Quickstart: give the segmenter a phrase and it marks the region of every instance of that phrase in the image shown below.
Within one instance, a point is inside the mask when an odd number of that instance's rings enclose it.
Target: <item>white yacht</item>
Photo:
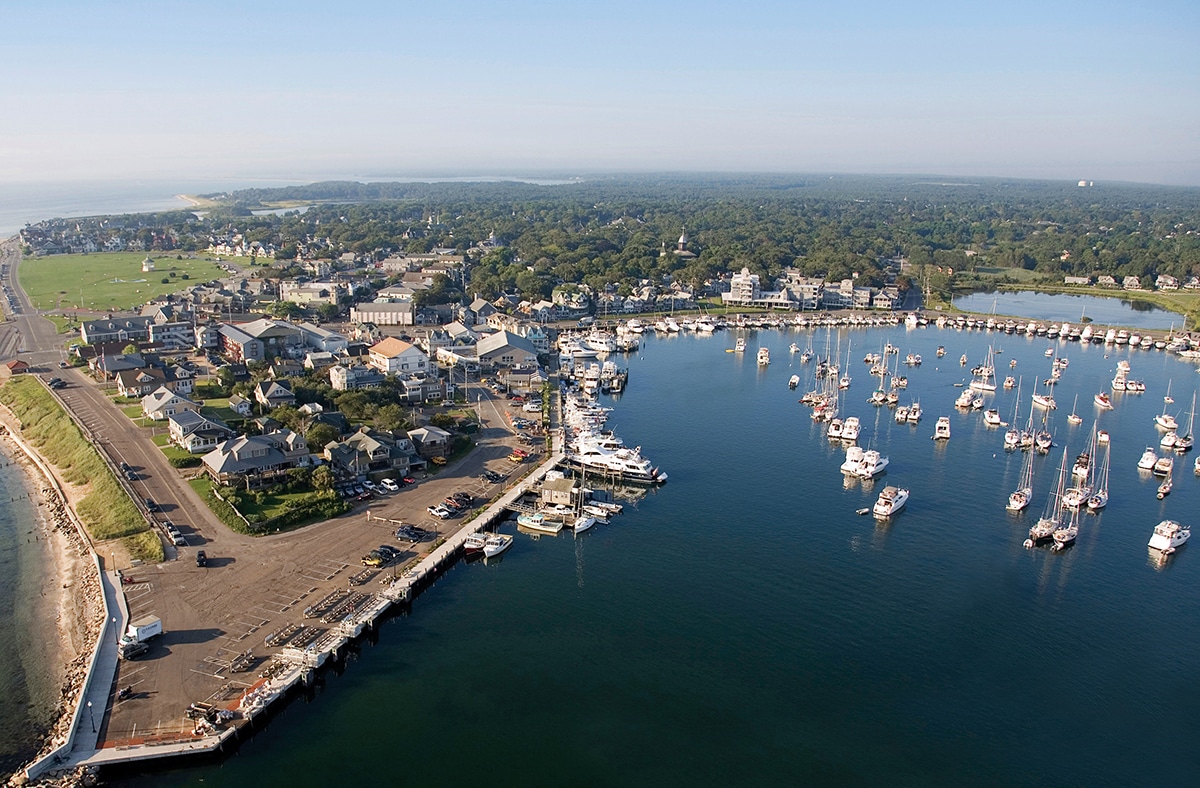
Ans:
[[[987,409],[984,414],[984,421],[987,426],[994,427],[1001,426],[1002,422],[998,409],[991,408],[993,409]]]
[[[872,478],[878,475],[884,471],[889,463],[889,459],[883,456],[876,450],[870,449],[864,452],[855,473],[859,477],[866,479]]]
[[[483,548],[482,548],[485,558],[495,557],[510,548],[514,540],[513,536],[505,534],[493,534],[487,538]]]
[[[770,361],[770,353],[768,348],[764,347],[760,347],[757,353],[757,363],[761,366],[769,365]]]
[[[1165,519],[1155,526],[1152,536],[1147,547],[1166,552],[1172,552],[1187,541],[1190,537],[1190,528],[1182,525],[1176,521]]]
[[[855,444],[847,448],[845,459],[839,469],[845,474],[857,475],[858,468],[863,458],[864,450]]]
[[[1153,470],[1158,458],[1156,453],[1153,447],[1147,447],[1145,451],[1137,463],[1137,467],[1142,470]]]
[[[800,382],[800,378],[798,374],[794,374],[789,378],[788,385],[789,389],[796,389]]]
[[[1157,459],[1154,464],[1152,470],[1155,475],[1169,476],[1173,469],[1174,457],[1169,454],[1165,455]]]
[[[889,518],[899,512],[907,502],[909,495],[909,489],[892,486],[886,486],[875,503],[872,510],[875,517],[881,519]]]
[[[965,388],[956,399],[954,403],[955,407],[959,408],[968,409],[972,407],[976,397],[973,391],[968,388]]]
[[[1098,392],[1094,397],[1095,404],[1103,410],[1111,410],[1113,407],[1110,396],[1105,392]]]
[[[594,526],[597,522],[597,517],[585,514],[579,516],[574,520],[572,528],[575,534],[584,532]]]
[[[844,420],[841,435],[841,439],[845,441],[856,441],[859,437],[861,426],[859,418],[854,416],[849,416]]]
[[[913,403],[909,406],[906,419],[908,423],[917,423],[921,420],[923,413],[919,401]]]
[[[937,421],[935,427],[934,440],[940,440],[949,439],[951,435],[950,424],[949,418],[945,416],[940,416]]]
[[[844,423],[842,419],[838,418],[834,418],[829,421],[827,428],[827,437],[831,440],[838,440],[844,438]]]
[[[631,449],[627,447],[609,448],[597,441],[580,436],[564,454],[565,459],[569,465],[593,472],[597,472],[602,476],[626,481],[650,484],[659,484],[667,481],[667,474],[662,472],[641,455],[639,447]]]

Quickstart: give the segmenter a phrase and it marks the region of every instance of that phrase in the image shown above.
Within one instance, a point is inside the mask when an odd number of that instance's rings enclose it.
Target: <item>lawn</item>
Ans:
[[[24,259],[19,270],[20,283],[33,303],[40,309],[128,310],[155,297],[180,291],[188,286],[221,277],[223,273],[216,263],[198,258],[180,260],[170,253],[150,253],[156,269],[145,274],[142,270],[142,262],[147,254],[126,252],[79,255],[56,255]]]

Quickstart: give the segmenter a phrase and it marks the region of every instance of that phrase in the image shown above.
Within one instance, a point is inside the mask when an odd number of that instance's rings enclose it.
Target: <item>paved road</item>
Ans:
[[[111,403],[102,387],[78,370],[59,370],[65,338],[57,336],[53,324],[37,315],[15,282],[16,250],[5,243],[0,262],[7,265],[4,277],[17,306],[15,317],[0,326],[0,356],[7,345],[29,351],[21,356],[43,370],[37,375],[62,377],[69,385],[57,392],[65,406],[81,421],[113,463],[127,462],[140,476],[132,486],[137,499],[151,498],[165,509],[159,517],[178,523],[189,539],[189,547],[167,547],[167,560],[157,565],[132,568],[125,573],[130,582],[123,587],[131,619],[153,614],[162,618],[165,630],[143,659],[120,663],[102,720],[97,712],[101,740],[118,741],[159,731],[178,731],[190,728],[183,714],[188,704],[225,694],[235,700],[273,650],[264,645],[265,636],[289,624],[327,627],[303,616],[304,608],[334,590],[348,588],[349,577],[361,571],[360,556],[384,542],[403,549],[400,566],[433,549],[434,539],[417,544],[397,542],[392,521],[420,524],[444,536],[462,527],[462,520],[434,521],[425,510],[454,491],[466,490],[485,500],[499,494],[503,485],[487,485],[477,478],[486,466],[506,473],[513,469],[506,458],[516,441],[506,419],[509,407],[480,385],[468,387],[467,394],[485,423],[476,437],[477,447],[466,458],[394,494],[357,505],[351,514],[291,532],[262,537],[235,534],[220,523],[149,439],[149,430],[139,428]],[[234,657],[249,650],[256,655],[253,672],[234,673],[229,670]],[[394,569],[385,568],[359,589],[375,591]],[[133,699],[117,701],[116,687],[133,686]],[[195,565],[196,550],[204,549],[210,558],[206,569]]]

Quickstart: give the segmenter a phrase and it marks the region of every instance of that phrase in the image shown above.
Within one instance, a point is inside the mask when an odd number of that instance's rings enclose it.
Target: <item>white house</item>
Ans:
[[[429,357],[416,346],[394,337],[389,337],[372,346],[369,350],[368,364],[383,373],[393,375],[403,372],[424,372],[430,369]]]

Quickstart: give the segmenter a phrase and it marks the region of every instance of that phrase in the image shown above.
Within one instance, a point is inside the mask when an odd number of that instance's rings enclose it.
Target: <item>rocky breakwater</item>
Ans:
[[[39,527],[49,546],[46,572],[59,592],[54,618],[62,678],[58,701],[51,725],[42,734],[37,761],[59,750],[68,742],[94,651],[105,622],[105,612],[99,568],[92,546],[79,526],[62,490],[44,462],[8,425],[0,424],[0,434],[10,455],[20,463],[26,474],[28,487],[39,494]],[[23,769],[9,779],[9,785],[91,785],[86,770],[73,770],[32,781],[25,780]]]

